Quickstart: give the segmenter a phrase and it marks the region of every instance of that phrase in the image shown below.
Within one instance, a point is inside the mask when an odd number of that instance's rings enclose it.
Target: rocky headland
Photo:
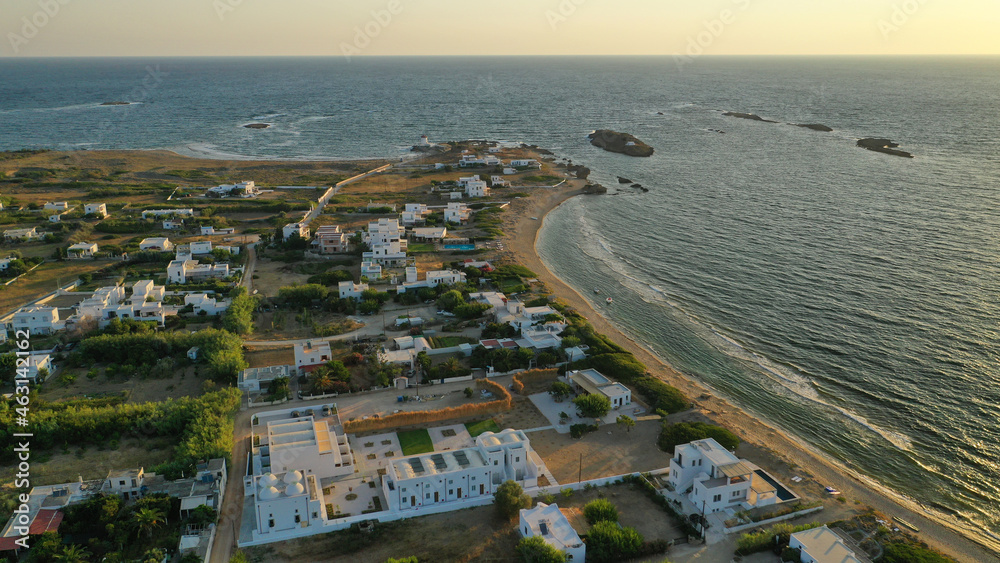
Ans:
[[[591,144],[607,151],[635,157],[650,157],[654,152],[654,148],[630,134],[608,130],[597,130],[589,135]]]

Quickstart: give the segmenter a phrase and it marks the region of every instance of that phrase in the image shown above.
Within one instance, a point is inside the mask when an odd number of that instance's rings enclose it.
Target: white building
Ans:
[[[486,156],[482,156],[470,154],[463,154],[458,164],[461,167],[486,166],[498,166],[502,165],[502,161],[496,156],[492,154]]]
[[[259,436],[260,446],[268,446],[269,457],[267,471],[278,473],[293,471],[296,467],[301,468],[308,474],[323,479],[354,474],[354,461],[346,436],[338,434],[330,424],[331,418],[307,416],[292,419],[286,418],[268,421],[264,424],[263,433],[255,430],[254,435]]]
[[[598,394],[607,397],[610,401],[612,409],[617,409],[630,404],[632,398],[630,389],[621,383],[612,381],[595,369],[588,369],[570,372],[565,376],[576,388],[584,391],[589,394]]]
[[[361,299],[362,293],[370,288],[367,283],[359,283],[357,284],[351,281],[341,281],[338,286],[340,300],[349,298],[354,299]]]
[[[51,334],[65,328],[65,321],[60,319],[60,314],[58,308],[47,306],[33,306],[20,309],[14,314],[11,326],[11,331],[27,330],[30,334],[34,335],[43,334],[41,335]]]
[[[503,174],[506,175],[516,174],[519,171],[515,168],[509,167],[505,167],[503,170]]]
[[[162,222],[162,228],[165,230],[178,230],[184,228],[184,222],[179,220],[166,220]]]
[[[491,190],[485,181],[480,181],[476,182],[471,182],[466,185],[465,190],[465,195],[472,198],[489,197],[491,193]]]
[[[414,203],[405,204],[404,210],[401,216],[401,221],[404,226],[411,226],[424,223],[427,216],[431,213],[426,204]]]
[[[372,246],[377,243],[386,243],[405,239],[405,228],[401,226],[398,219],[394,218],[380,218],[378,221],[370,222],[366,231],[363,235],[363,242],[368,245]]]
[[[458,181],[459,186],[463,187],[463,188],[467,187],[470,183],[474,183],[482,181],[479,175],[474,175],[469,177],[460,177]]]
[[[531,159],[516,159],[510,161],[510,166],[514,168],[532,168],[541,169],[541,164],[537,160]]]
[[[156,286],[152,280],[142,280],[134,283],[132,287],[132,291],[131,300],[141,302],[158,301],[162,301],[165,295],[165,286]]]
[[[182,259],[170,261],[167,270],[169,283],[174,284],[184,284],[190,281],[197,281],[212,278],[223,279],[230,276],[230,271],[229,264],[200,264],[198,260]]]
[[[362,261],[361,268],[361,276],[371,280],[378,280],[382,275],[382,266],[378,263],[372,260]]]
[[[198,293],[194,294],[185,294],[184,301],[185,306],[191,306],[193,313],[199,314],[204,311],[206,315],[212,316],[217,315],[226,311],[230,305],[230,301],[226,300],[218,300],[213,297],[209,297],[208,293]]]
[[[432,288],[442,284],[447,285],[452,285],[466,281],[466,273],[455,270],[445,270],[431,271],[427,272],[423,281],[417,281],[417,267],[408,267],[406,270],[406,281],[397,287],[397,292],[402,293],[410,290],[424,288]]]
[[[235,233],[235,228],[221,228],[217,229],[213,226],[200,226],[200,234],[204,236],[219,235],[231,235]]]
[[[269,534],[314,526],[322,526],[326,519],[326,512],[323,491],[315,475],[306,475],[298,470],[275,474],[270,473],[255,478],[256,481],[250,492],[253,496],[256,519],[256,533],[265,537]]]
[[[199,255],[210,254],[213,248],[211,241],[194,241],[189,243],[189,247],[191,255]]]
[[[490,182],[493,187],[505,187],[511,184],[501,175],[492,175],[491,178],[491,182]]]
[[[174,249],[174,245],[167,237],[153,237],[144,239],[140,243],[140,251],[159,251],[168,252]]]
[[[487,432],[477,437],[475,447],[405,457],[391,462],[382,480],[382,488],[391,510],[400,512],[472,498],[491,496],[499,485],[508,480],[513,480],[525,488],[536,487],[542,461],[531,449],[529,440],[523,431],[508,429],[498,433]]]
[[[43,204],[43,210],[62,212],[69,210],[69,203],[64,201],[62,202],[47,202]]]
[[[164,326],[166,316],[175,314],[175,309],[164,307],[162,301],[165,295],[165,286],[156,286],[152,280],[142,280],[133,284],[130,296],[126,297],[125,287],[119,286],[111,286],[99,288],[89,297],[77,304],[75,315],[68,320],[78,322],[87,318],[95,319],[98,323],[99,328],[105,328],[115,318],[145,321],[154,321],[160,326]]]
[[[160,217],[193,217],[195,214],[193,209],[189,208],[185,209],[169,209],[147,210],[143,211],[141,216],[144,219]]]
[[[363,252],[362,257],[363,261],[375,262],[383,266],[398,266],[404,264],[406,260],[406,252],[407,246],[405,240],[395,240],[384,243],[378,242],[371,245],[372,250],[367,252]]]
[[[298,371],[300,375],[311,372],[316,368],[332,360],[331,350],[329,341],[316,340],[307,342],[302,344],[296,343],[294,346],[294,351],[295,367]]]
[[[107,208],[105,203],[100,203],[96,204],[84,204],[84,213],[87,215],[95,215],[101,218],[104,218],[108,216]]]
[[[790,536],[789,547],[800,549],[800,563],[869,563],[870,561],[866,555],[859,554],[850,548],[844,538],[825,525],[820,527],[795,533]]]
[[[523,303],[511,300],[506,302],[506,307],[494,310],[497,323],[503,324],[507,322],[519,330],[525,330],[533,325],[545,323],[545,319],[553,315],[559,316],[559,312],[549,306],[531,307],[525,307]]]
[[[444,211],[444,218],[447,223],[459,224],[463,224],[467,223],[471,215],[471,209],[464,204],[450,201]]]
[[[519,532],[523,538],[539,536],[549,545],[566,554],[567,561],[585,562],[586,547],[579,535],[556,504],[547,504],[539,502],[533,509],[520,509],[519,514]]]
[[[346,233],[342,232],[339,226],[335,225],[320,226],[316,231],[316,241],[313,243],[318,245],[321,254],[325,254],[344,253],[349,251],[349,239]]]
[[[27,372],[25,377],[18,376],[18,379],[26,379],[32,384],[37,384],[43,382],[51,376],[54,371],[55,367],[51,362],[51,356],[46,353],[32,353],[26,358],[27,362]]]
[[[284,365],[272,366],[256,368],[249,368],[240,372],[238,375],[237,387],[245,391],[252,392],[259,392],[267,390],[272,381],[279,378],[289,378],[291,374],[290,366]]]
[[[95,243],[81,242],[70,246],[67,250],[67,256],[71,259],[78,259],[93,258],[96,252],[98,252],[99,246]]]
[[[687,497],[700,512],[713,513],[730,508],[747,510],[757,507],[772,505],[778,502],[776,487],[763,478],[757,466],[748,461],[739,459],[712,438],[708,438],[676,446],[670,463],[668,483],[672,490]]]
[[[30,241],[43,237],[42,233],[38,232],[36,227],[30,227],[32,228],[4,230],[4,238],[9,241]]]
[[[308,240],[310,237],[310,230],[305,223],[291,223],[285,225],[282,230],[283,239],[288,240],[292,235],[297,234],[303,239]]]
[[[260,190],[255,185],[254,181],[244,181],[239,183],[230,185],[222,185],[210,188],[205,193],[210,197],[230,197],[253,198],[260,194]]]
[[[422,241],[441,241],[447,236],[447,227],[418,227],[411,230],[414,239]]]

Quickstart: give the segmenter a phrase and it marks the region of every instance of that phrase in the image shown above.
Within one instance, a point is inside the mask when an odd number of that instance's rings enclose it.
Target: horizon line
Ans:
[[[379,59],[402,58],[569,58],[662,58],[687,57],[682,52],[671,54],[521,54],[511,55],[481,54],[465,55],[461,54],[387,55],[354,55],[347,57],[341,54],[251,55],[212,54],[198,55],[157,54],[143,55],[10,55],[0,54],[0,60],[35,59],[130,59],[175,58],[205,59],[210,58],[248,59],[267,58],[322,58]],[[999,53],[839,53],[778,54],[774,53],[754,54],[701,54],[698,58],[812,58],[829,57],[858,58],[951,57],[1000,57]]]

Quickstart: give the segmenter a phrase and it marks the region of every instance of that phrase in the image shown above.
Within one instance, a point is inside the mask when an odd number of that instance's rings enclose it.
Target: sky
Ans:
[[[895,55],[918,54],[1000,54],[1000,3],[995,0],[600,0],[162,0],[4,0],[0,9],[0,56],[346,56],[453,55]]]

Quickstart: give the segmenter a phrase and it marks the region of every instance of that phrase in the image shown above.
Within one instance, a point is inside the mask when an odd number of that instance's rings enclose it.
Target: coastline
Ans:
[[[596,329],[633,353],[653,375],[678,388],[695,404],[695,410],[709,419],[736,432],[744,443],[738,453],[774,472],[781,473],[768,464],[774,460],[783,461],[795,469],[795,474],[812,476],[792,488],[810,490],[811,496],[822,496],[822,486],[830,485],[842,491],[845,497],[871,507],[885,515],[901,517],[921,528],[918,538],[961,561],[1000,562],[1000,556],[960,527],[921,509],[920,505],[829,458],[808,444],[734,405],[700,382],[679,372],[641,343],[634,340],[606,318],[578,291],[552,272],[539,256],[536,247],[538,235],[548,214],[569,199],[582,194],[583,181],[570,180],[565,188],[535,190],[530,198],[521,199],[505,222],[505,244],[512,259],[534,271],[552,293],[584,315]],[[828,512],[836,512],[839,504],[828,498],[824,503]]]

